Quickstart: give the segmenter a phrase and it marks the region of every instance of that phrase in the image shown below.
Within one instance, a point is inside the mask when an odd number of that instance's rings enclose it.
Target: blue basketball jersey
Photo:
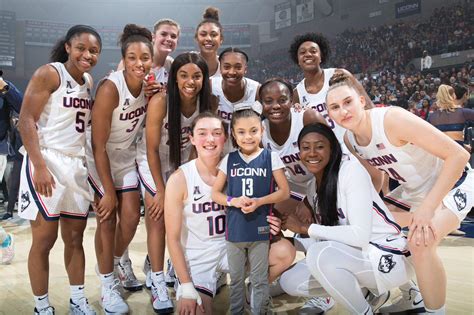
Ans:
[[[260,154],[248,163],[241,157],[238,151],[233,152],[228,154],[227,169],[227,196],[238,197],[244,195],[251,198],[259,198],[270,194],[274,191],[275,185],[272,172],[271,150],[263,149]],[[266,204],[256,209],[253,213],[245,214],[239,208],[231,207],[227,207],[226,230],[226,240],[233,242],[250,242],[268,240],[270,239],[270,229],[266,217],[271,213],[272,205]]]

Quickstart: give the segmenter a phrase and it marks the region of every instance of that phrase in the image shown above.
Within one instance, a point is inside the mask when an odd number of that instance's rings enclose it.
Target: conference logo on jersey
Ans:
[[[21,212],[23,212],[29,206],[31,202],[30,200],[30,196],[28,191],[22,191],[21,194]]]
[[[457,189],[457,190],[453,197],[454,200],[458,209],[458,211],[463,211],[467,204],[467,194],[459,189]]]
[[[66,93],[69,94],[76,92],[73,89],[71,81],[67,80],[66,83]],[[69,90],[70,89],[72,90]]]
[[[124,102],[122,110],[126,110],[130,105],[130,99],[128,98],[126,98]]]
[[[378,266],[378,270],[383,273],[388,273],[395,267],[396,263],[396,262],[393,261],[393,256],[392,254],[388,254],[386,255],[382,255],[380,258],[379,264]]]

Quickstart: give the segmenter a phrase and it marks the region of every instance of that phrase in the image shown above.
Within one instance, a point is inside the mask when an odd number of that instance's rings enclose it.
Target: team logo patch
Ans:
[[[380,272],[384,273],[388,273],[393,269],[396,264],[397,263],[393,261],[393,256],[392,254],[388,254],[386,255],[382,255],[380,258],[378,269]]]
[[[463,192],[459,189],[457,189],[457,190],[453,197],[454,200],[458,209],[458,211],[462,211],[466,206],[467,202],[467,194]]]
[[[21,212],[22,212],[29,206],[31,202],[30,201],[30,196],[28,191],[23,192],[22,190],[21,195]]]

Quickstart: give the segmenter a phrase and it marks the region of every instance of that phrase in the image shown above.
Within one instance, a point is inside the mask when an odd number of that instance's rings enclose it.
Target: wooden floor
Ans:
[[[31,242],[31,235],[28,222],[17,218],[15,213],[14,219],[6,221],[0,223],[7,231],[13,233],[15,237],[16,255],[11,265],[0,265],[0,314],[32,314],[34,306],[27,270],[27,257]],[[448,237],[443,242],[439,250],[441,256],[444,261],[448,277],[447,314],[474,314],[474,239],[465,237]],[[67,277],[63,263],[63,245],[59,237],[50,257],[50,288],[49,295],[51,304],[56,308],[56,314],[68,314],[69,289]],[[93,238],[96,225],[94,218],[90,218],[85,232],[84,245],[86,253],[86,295],[98,314],[101,309],[99,304],[100,292],[100,284],[94,270],[95,258],[93,243]],[[134,264],[135,273],[140,280],[144,280],[144,275],[141,268],[146,252],[146,231],[142,221],[138,228],[137,234],[130,247],[130,256]],[[150,292],[145,289],[135,293],[127,294],[126,298],[131,310],[131,314],[154,314],[150,304]],[[283,295],[273,299],[274,310],[279,314],[296,314],[300,306],[304,303],[304,299]],[[214,314],[225,314],[228,307],[228,290],[224,289],[217,297],[214,307]],[[341,307],[336,305],[328,314],[347,314]],[[400,293],[395,292],[395,296]]]

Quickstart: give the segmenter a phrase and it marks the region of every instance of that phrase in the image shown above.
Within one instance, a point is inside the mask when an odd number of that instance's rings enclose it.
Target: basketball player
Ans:
[[[289,189],[284,170],[284,166],[277,154],[266,149],[260,148],[263,129],[260,116],[261,112],[261,104],[257,101],[250,107],[242,107],[235,111],[231,121],[232,141],[237,150],[226,155],[219,166],[219,173],[212,189],[212,200],[221,205],[227,205],[226,244],[231,281],[230,288],[230,314],[242,314],[244,310],[243,302],[245,273],[247,262],[250,270],[250,284],[251,294],[250,305],[252,314],[267,313],[269,304],[268,267],[268,261],[270,230],[266,217],[271,214],[273,204],[280,202],[289,198]],[[275,191],[275,182],[279,189]],[[226,193],[222,192],[227,185]]]
[[[436,249],[443,237],[456,228],[473,206],[473,172],[467,164],[470,156],[464,149],[446,135],[425,121],[402,109],[394,107],[364,110],[365,99],[354,87],[354,79],[344,74],[340,74],[331,79],[327,100],[330,118],[348,130],[345,136],[346,145],[356,155],[371,174],[374,183],[379,183],[384,173],[399,182],[400,186],[391,192],[386,198],[389,208],[401,226],[409,226],[409,246],[426,311],[430,313],[445,314],[446,277],[442,263]],[[416,291],[406,292],[402,291],[402,301],[408,301],[407,305],[420,303],[421,299],[416,296]]]
[[[122,56],[124,63],[124,70],[113,72],[99,85],[92,113],[92,124],[88,131],[87,159],[89,171],[89,181],[96,194],[96,200],[97,228],[95,238],[95,246],[98,263],[99,276],[102,284],[101,303],[105,313],[128,313],[128,306],[122,299],[118,290],[119,280],[114,278],[114,268],[118,267],[120,258],[134,236],[140,216],[139,207],[138,177],[135,160],[136,154],[135,139],[145,117],[147,101],[144,93],[143,82],[152,65],[153,47],[151,42],[152,38],[151,32],[147,29],[133,24],[127,24],[120,39]]]
[[[378,305],[373,309],[364,296],[367,289],[376,295],[387,296],[390,289],[409,281],[412,271],[411,264],[408,260],[407,241],[373,186],[369,174],[353,156],[343,156],[337,137],[328,126],[321,124],[312,124],[304,127],[298,137],[298,143],[301,159],[310,173],[315,177],[309,182],[305,204],[313,212],[315,224],[300,222],[295,216],[288,216],[284,226],[295,232],[309,235],[311,243],[306,258],[284,273],[281,278],[281,284],[287,293],[298,296],[309,296],[330,294],[335,300],[352,314],[374,314]]]
[[[257,100],[258,91],[260,84],[255,81],[245,77],[247,71],[248,57],[245,52],[238,48],[229,47],[222,51],[219,57],[221,76],[214,77],[211,82],[213,95],[217,97],[219,103],[218,108],[218,114],[230,127],[230,122],[234,111],[238,104],[247,103],[251,103]],[[231,140],[228,139],[225,153],[230,152],[232,148]]]
[[[32,243],[28,259],[28,269],[35,302],[34,314],[54,314],[54,307],[49,304],[48,292],[49,254],[57,239],[59,220],[61,220],[61,235],[64,242],[64,262],[68,275],[71,289],[70,308],[71,314],[95,314],[84,295],[84,281],[85,259],[82,243],[84,230],[86,226],[89,206],[94,197],[87,184],[87,170],[85,166],[84,151],[86,139],[85,131],[92,107],[91,90],[93,86],[92,78],[88,73],[96,64],[101,51],[101,38],[95,29],[84,25],[77,25],[70,28],[65,37],[59,40],[53,48],[51,54],[52,63],[40,67],[34,74],[28,86],[24,97],[18,125],[26,151],[21,173],[19,208],[19,216],[25,219],[31,220]]]
[[[211,78],[221,76],[220,71],[218,55],[218,50],[223,42],[224,38],[222,25],[219,21],[219,10],[214,7],[207,7],[203,15],[203,19],[196,28],[195,39],[198,45],[200,54],[205,60],[209,69],[209,77]]]

